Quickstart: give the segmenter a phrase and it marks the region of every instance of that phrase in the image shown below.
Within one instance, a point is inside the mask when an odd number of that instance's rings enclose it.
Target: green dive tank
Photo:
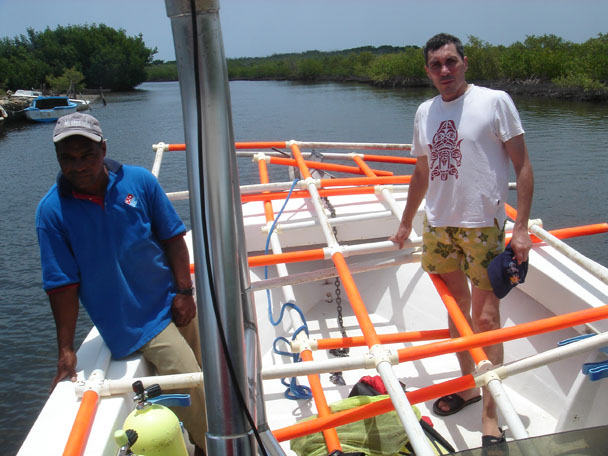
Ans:
[[[145,390],[139,380],[132,385],[136,395],[134,399],[137,403],[136,408],[128,416],[123,425],[123,430],[116,432],[114,436],[121,449],[118,455],[157,456],[188,456],[187,448],[184,441],[182,427],[176,415],[168,408],[160,403],[169,401],[170,405],[186,405],[175,403],[175,397],[184,395],[174,395],[160,396],[161,390],[159,385],[153,385]],[[148,400],[155,397],[158,403],[153,403]]]

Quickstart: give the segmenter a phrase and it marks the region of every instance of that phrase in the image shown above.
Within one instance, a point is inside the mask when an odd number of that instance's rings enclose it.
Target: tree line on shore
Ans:
[[[13,91],[17,89],[44,88],[60,93],[65,93],[69,89],[77,92],[85,88],[93,89],[128,90],[147,80],[146,66],[152,63],[152,57],[158,50],[146,48],[141,34],[136,37],[129,37],[123,29],[116,30],[103,24],[83,25],[58,26],[54,31],[47,27],[43,32],[29,28],[26,34],[11,39],[7,37],[0,39],[0,89]]]
[[[142,82],[177,80],[176,63],[152,60],[157,51],[146,47],[141,34],[130,38],[123,29],[117,30],[102,24],[94,25],[58,26],[54,31],[48,28],[40,32],[28,29],[26,34],[10,39],[6,37],[0,40],[0,89],[47,88],[56,92],[79,91],[85,88],[91,89],[130,90]],[[608,100],[608,34],[599,34],[582,43],[569,42],[555,35],[529,36],[508,46],[490,44],[470,35],[464,46],[468,61],[467,79],[472,82],[484,81],[490,85],[508,86],[513,92],[525,87],[524,92],[553,95],[581,99]],[[365,46],[357,48],[330,52],[312,51],[301,53],[279,54],[266,57],[248,57],[227,59],[228,76],[232,80],[357,81],[392,87],[425,86],[429,84],[425,73],[422,49],[417,46]]]
[[[510,90],[532,93],[549,93],[570,98],[608,100],[608,34],[600,34],[582,43],[572,43],[554,35],[529,36],[522,42],[516,42],[508,46],[491,44],[471,35],[464,46],[468,61],[467,81],[486,81],[493,85],[508,86]],[[347,50],[328,52],[312,51],[296,54],[280,54],[267,57],[226,59],[230,80],[357,81],[392,87],[425,86],[429,84],[424,69],[424,56],[421,48],[417,46],[396,47],[392,46],[375,47],[367,46]],[[149,81],[178,79],[174,63],[158,63],[147,68]]]

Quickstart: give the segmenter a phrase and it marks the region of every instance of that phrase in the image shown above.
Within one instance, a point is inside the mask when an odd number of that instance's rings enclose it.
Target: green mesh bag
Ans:
[[[369,456],[395,456],[407,444],[408,438],[395,411],[391,411],[378,416],[341,426],[336,428],[343,452],[363,452]],[[291,440],[290,447],[299,456],[324,456],[328,453],[322,433],[320,432]],[[377,396],[356,396],[347,398],[330,405],[330,408],[334,413],[388,398],[387,394]],[[412,406],[418,420],[420,419],[420,413],[416,406]],[[303,422],[318,417],[314,415],[299,421]]]

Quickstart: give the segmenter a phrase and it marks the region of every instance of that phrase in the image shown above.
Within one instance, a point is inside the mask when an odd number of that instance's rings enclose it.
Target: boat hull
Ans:
[[[337,219],[335,235],[343,246],[385,243],[383,248],[370,252],[345,251],[346,260],[363,303],[376,332],[381,335],[447,329],[447,313],[430,277],[420,267],[420,247],[412,244],[401,250],[385,245],[388,237],[396,231],[399,220],[388,208],[382,194],[330,196],[332,218]],[[330,249],[327,254],[311,261],[297,261],[286,263],[287,273],[279,271],[276,266],[253,265],[249,268],[250,287],[256,310],[265,405],[269,428],[276,433],[318,412],[316,406],[310,399],[291,400],[285,397],[286,387],[274,373],[279,369],[293,366],[292,358],[275,352],[276,338],[291,339],[295,329],[293,315],[288,314],[277,324],[287,286],[293,289],[292,300],[305,317],[311,341],[342,337],[336,306],[341,301],[343,328],[349,337],[361,336],[360,322],[349,303],[350,296],[337,277]],[[504,379],[504,387],[529,436],[539,436],[561,431],[608,425],[608,382],[591,382],[580,374],[582,363],[607,359],[603,352],[592,350]],[[599,308],[608,303],[608,286],[554,248],[541,243],[532,248],[526,282],[511,291],[501,302],[501,326],[507,328],[576,311]],[[61,454],[80,402],[70,381],[63,381],[53,392],[18,455]],[[272,214],[282,214],[275,227],[284,253],[316,250],[326,247],[314,209],[307,198],[293,198],[286,203],[280,199],[272,201]],[[97,369],[103,371],[107,379],[128,381],[153,374],[150,367],[138,354],[123,360],[112,360],[102,353],[108,350],[94,328],[78,351],[78,379],[83,382]],[[111,437],[134,407],[128,393],[101,398],[84,456],[114,455],[118,448]],[[411,393],[461,376],[456,356],[451,352],[393,365],[395,374]],[[456,415],[441,418],[433,416],[431,400],[415,404],[423,416],[430,416],[436,429],[458,450],[477,448],[481,442],[480,428],[481,402],[470,406]],[[608,330],[607,319],[587,324],[505,341],[505,365],[551,350],[561,341],[587,332],[600,333]],[[267,253],[267,209],[262,201],[252,201],[242,205],[244,231],[250,261]],[[344,385],[335,384],[328,370],[322,370],[318,377],[328,404],[344,399],[362,376],[376,374],[373,365],[358,369],[340,368]],[[403,207],[407,198],[407,186],[395,186],[391,193],[398,207]],[[392,351],[433,343],[429,341],[392,342],[385,347]],[[370,349],[365,344],[349,348],[348,359],[364,358]],[[312,350],[314,362],[331,362],[336,358],[325,350]],[[424,213],[420,210],[414,221],[414,238],[421,234]],[[287,455],[294,456],[288,440],[281,439],[281,446]],[[297,375],[299,384],[309,384],[305,375]],[[279,342],[279,350],[289,351],[289,344]],[[192,240],[189,233],[186,240],[192,253]]]
[[[44,123],[49,123],[54,122],[60,117],[74,113],[77,109],[77,103],[70,103],[70,106],[64,107],[59,107],[51,109],[47,109],[27,108],[24,111],[27,118],[32,121]]]
[[[34,99],[29,107],[23,110],[29,120],[37,122],[54,122],[61,117],[76,112],[78,105],[76,102],[71,101],[68,97],[62,96],[41,96]]]

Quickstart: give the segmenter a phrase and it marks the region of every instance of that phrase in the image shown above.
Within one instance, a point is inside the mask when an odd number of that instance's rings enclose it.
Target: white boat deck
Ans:
[[[506,380],[505,385],[510,398],[521,417],[530,435],[541,435],[553,432],[570,386],[577,374],[570,359],[537,370],[523,381],[515,377]],[[412,293],[413,297],[403,306],[379,308],[370,315],[379,335],[410,330],[437,329],[446,327],[446,314],[429,279],[421,275],[421,286]],[[459,413],[448,417],[435,417],[431,412],[432,402],[416,404],[422,414],[431,417],[436,429],[458,449],[474,448],[480,445],[481,402],[469,406]],[[448,354],[423,360],[400,364],[393,369],[400,380],[405,383],[408,391],[444,381],[461,375],[455,355]],[[267,415],[271,429],[279,428],[316,413],[313,401],[293,401],[283,397],[285,386],[278,380],[268,380],[264,382]],[[329,303],[322,299],[305,311],[311,338],[341,337],[336,320],[335,302]],[[552,315],[517,289],[501,303],[504,310],[503,324],[507,326],[533,318],[544,318]],[[572,330],[564,330],[545,336],[535,336],[527,340],[505,343],[505,358],[506,362],[553,348],[558,341],[578,334]],[[354,384],[364,375],[377,375],[374,369],[343,372],[346,386],[337,386],[331,383],[328,374],[321,374],[321,380],[329,404],[347,397]],[[344,325],[349,336],[361,335],[355,318],[346,304],[344,308]],[[263,365],[290,362],[288,358],[277,355],[269,349],[263,352]],[[269,333],[267,325],[260,333],[263,347],[269,347],[274,334]],[[360,289],[370,289],[374,295],[376,278],[372,277],[359,284]],[[333,281],[320,287],[320,293],[333,293],[334,286]],[[350,348],[350,355],[368,352],[366,347]],[[315,360],[327,359],[326,352],[314,352]],[[539,389],[544,385],[542,409],[538,400]],[[410,344],[392,344],[390,348],[402,348]],[[266,314],[258,309],[258,314],[262,313],[261,319],[267,319]],[[417,296],[421,293],[429,293],[425,299]],[[438,316],[429,322],[428,315]],[[573,365],[580,365],[584,360],[580,359]],[[429,311],[422,320],[423,311]],[[299,383],[307,383],[300,377]],[[260,329],[265,326],[259,322]]]
[[[608,302],[608,291],[605,285],[559,254],[545,246],[537,246],[532,253],[529,274],[525,284],[513,290],[501,303],[502,327],[510,326],[594,306]],[[416,262],[353,276],[378,334],[409,331],[447,328],[447,312],[428,276]],[[555,432],[570,390],[588,355],[579,355],[506,380],[503,384],[530,437]],[[305,314],[311,339],[341,337],[337,324],[334,279],[326,280],[295,287],[296,302]],[[469,406],[457,414],[438,418],[431,413],[431,402],[416,404],[422,414],[430,417],[437,430],[458,450],[478,447],[481,443],[481,402]],[[394,366],[394,372],[410,391],[461,376],[455,354],[447,354]],[[278,379],[264,381],[267,415],[271,429],[279,428],[316,413],[312,400],[293,401],[283,397],[285,388]],[[581,334],[572,328],[505,343],[505,364],[557,347],[557,342]],[[282,324],[277,331],[268,323],[266,292],[257,291],[255,296],[264,367],[291,362],[289,358],[271,353],[272,341],[276,336],[290,337],[291,332]],[[376,375],[375,369],[344,372],[345,386],[331,384],[328,373],[320,374],[328,404],[347,397],[354,384],[364,375]],[[348,336],[361,336],[357,322],[342,289],[344,324]],[[405,251],[376,254],[348,259],[349,265],[376,258],[380,263],[383,259],[407,255]],[[382,240],[396,231],[396,219],[370,227]],[[293,232],[280,233],[283,246],[306,245],[309,239]],[[324,269],[332,266],[330,260],[317,262],[313,265],[288,264],[289,275],[297,274],[304,269]],[[284,302],[279,288],[272,292],[274,319],[279,318],[279,303]],[[253,225],[259,211],[244,209],[246,226]],[[349,204],[334,203],[338,216],[351,213]],[[262,267],[251,269],[253,285],[265,275]],[[338,228],[338,238],[358,238],[349,229]],[[366,347],[350,348],[350,356],[368,352]],[[313,354],[315,361],[327,359],[327,353],[320,351]],[[363,205],[359,199],[352,207],[352,212],[360,212]],[[279,224],[290,220],[289,204]],[[608,406],[608,395],[597,395],[603,406]],[[392,344],[389,349],[399,349],[411,344]],[[598,330],[605,322],[590,324]],[[563,429],[574,429],[577,423],[571,423]],[[288,454],[296,454],[288,450],[288,444],[282,444]],[[299,383],[307,384],[305,377],[299,377]],[[542,298],[542,303],[533,298],[536,294]],[[270,266],[269,273],[272,278],[274,267]],[[593,425],[605,423],[605,417]],[[370,233],[369,225],[362,230]]]
[[[529,436],[549,434],[558,431],[608,424],[608,381],[591,382],[580,374],[581,363],[607,359],[601,351],[594,351],[563,360],[505,380],[503,385]],[[377,334],[447,328],[447,312],[433,285],[410,248],[372,253],[345,258]],[[552,248],[541,244],[532,249],[526,283],[513,290],[501,303],[502,326],[507,327],[574,311],[600,307],[608,303],[608,286]],[[391,214],[390,205],[373,195],[329,197],[338,219],[368,213],[375,214],[375,218],[348,222],[337,225],[338,240],[345,245],[385,242],[396,230],[399,217]],[[19,456],[61,454],[80,403],[69,382],[62,382],[50,398],[20,451]],[[334,278],[328,275],[324,278],[293,285],[295,302],[305,315],[311,339],[340,337],[336,314],[336,300]],[[291,317],[288,313],[277,327],[269,324],[266,292],[259,284],[264,281],[264,268],[257,266],[249,270],[258,320],[258,331],[263,362],[262,375],[274,366],[289,365],[292,359],[272,352],[272,344],[276,337],[292,338]],[[481,441],[481,401],[452,416],[436,418],[431,411],[433,401],[416,404],[423,416],[429,416],[437,430],[458,450],[480,447]],[[94,329],[78,352],[79,379],[87,379],[95,367],[105,369],[107,379],[133,379],[151,374],[147,364],[136,356],[124,361],[112,361],[106,366],[106,349]],[[84,456],[115,455],[117,448],[111,436],[133,407],[129,394],[101,399]],[[286,224],[313,221],[311,203],[303,199],[293,199],[288,203],[277,226],[279,240],[284,252],[325,247],[325,239],[318,228],[289,229]],[[454,353],[393,365],[396,376],[411,391],[459,377],[459,367]],[[285,387],[278,378],[263,381],[267,419],[271,430],[277,431],[317,412],[313,400],[292,401],[284,397]],[[607,319],[597,322],[505,343],[505,364],[552,349],[559,341],[587,332],[606,332]],[[243,204],[245,232],[250,257],[263,254],[267,235],[262,229],[266,224],[262,202]],[[353,386],[364,375],[377,375],[374,369],[343,371],[346,386],[337,386],[330,382],[328,373],[321,373],[320,378],[328,404],[347,397]],[[334,266],[330,258],[309,263],[288,263],[286,281],[298,282],[302,274],[312,271],[321,274]],[[362,335],[343,288],[341,294],[345,329],[349,337]],[[276,321],[288,294],[280,286],[271,290],[273,315]],[[402,186],[394,195],[398,205],[404,205],[406,195]],[[326,360],[329,355],[324,351],[313,351],[314,361]],[[367,347],[350,348],[349,356],[367,353]],[[391,344],[391,350],[430,342]],[[269,279],[277,277],[276,266],[268,266]],[[281,442],[286,455],[294,455],[287,442]],[[413,228],[420,234],[421,221],[419,216]],[[273,201],[275,216],[283,202]],[[301,376],[298,383],[307,384],[306,376]],[[507,438],[512,439],[512,434],[507,429]]]

